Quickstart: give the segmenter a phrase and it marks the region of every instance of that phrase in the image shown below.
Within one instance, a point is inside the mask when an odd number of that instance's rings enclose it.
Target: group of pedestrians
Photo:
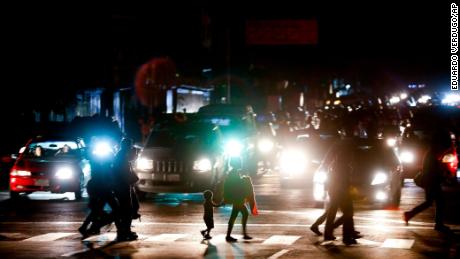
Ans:
[[[87,185],[87,190],[89,197],[89,206],[90,212],[79,229],[79,231],[84,238],[95,234],[99,234],[102,227],[110,224],[115,223],[117,230],[117,241],[127,241],[137,239],[137,234],[131,230],[131,224],[133,219],[140,218],[139,209],[139,203],[134,189],[134,185],[138,179],[136,175],[131,169],[131,163],[135,158],[132,140],[126,138],[121,141],[119,150],[116,154],[109,150],[102,153],[94,152],[97,144],[97,139],[93,139],[90,148],[91,178]],[[110,214],[104,210],[106,203],[111,207]]]
[[[241,213],[242,217],[242,224],[243,240],[250,240],[253,238],[247,234],[247,223],[249,215],[248,208],[247,206],[249,206],[253,215],[258,215],[252,182],[250,177],[242,174],[241,167],[241,159],[237,157],[233,157],[229,163],[230,168],[224,181],[223,192],[223,199],[222,203],[218,204],[213,203],[212,199],[213,195],[212,191],[207,190],[203,193],[205,200],[204,205],[204,216],[203,218],[207,228],[201,231],[201,233],[205,239],[211,239],[210,232],[213,227],[214,229],[213,214],[213,207],[217,207],[226,204],[231,204],[232,208],[231,214],[228,223],[226,238],[226,242],[235,242],[238,240],[231,235],[237,216]]]
[[[341,138],[330,149],[323,160],[319,170],[327,172],[327,191],[329,199],[325,211],[310,227],[311,231],[320,236],[324,234],[319,230],[319,226],[326,220],[324,235],[325,242],[337,239],[333,234],[334,229],[343,224],[343,243],[347,245],[357,244],[356,239],[362,238],[361,232],[355,230],[353,218],[354,212],[352,198],[350,192],[352,184],[352,177],[354,169],[354,164],[358,162],[351,147],[353,146],[353,139],[349,137],[352,134],[351,129],[345,126],[339,131]],[[452,176],[445,167],[443,160],[444,155],[454,148],[449,132],[440,130],[433,133],[430,142],[429,148],[424,156],[422,170],[417,177],[421,179],[419,184],[417,179],[417,184],[425,190],[425,201],[411,210],[403,213],[403,220],[408,224],[410,220],[417,214],[431,206],[434,201],[436,203],[435,230],[446,233],[450,233],[450,229],[443,223],[444,215],[444,200],[442,192],[442,184],[446,182],[455,183]],[[336,215],[339,208],[342,212],[342,216],[336,220]]]
[[[138,200],[134,190],[134,184],[139,180],[131,168],[131,163],[135,158],[135,152],[130,139],[122,139],[119,151],[115,154],[109,154],[107,158],[91,158],[91,179],[87,186],[90,212],[79,230],[84,237],[100,233],[100,229],[104,226],[114,222],[117,228],[117,241],[127,241],[137,239],[137,234],[131,230],[132,220],[140,217]],[[324,240],[328,241],[335,240],[334,229],[343,224],[343,243],[347,245],[357,244],[356,239],[363,237],[355,228],[353,218],[354,211],[351,192],[353,168],[358,159],[354,154],[353,148],[352,128],[344,126],[339,132],[341,137],[330,149],[323,160],[319,169],[327,173],[327,187],[328,199],[325,212],[314,222],[310,228],[316,235],[324,235],[318,228],[325,221]],[[248,204],[253,215],[257,215],[257,209],[251,178],[242,174],[241,158],[231,158],[229,168],[223,184],[223,200],[220,204],[213,203],[213,191],[207,190],[203,193],[204,199],[204,221],[207,227],[200,232],[206,240],[212,238],[210,234],[214,226],[213,213],[214,207],[218,207],[224,204],[231,204],[232,209],[228,223],[226,242],[234,242],[238,241],[231,235],[237,215],[242,214],[242,229],[243,239],[248,240],[253,238],[247,234]],[[425,191],[425,201],[411,210],[403,213],[403,218],[406,224],[416,215],[430,206],[434,201],[436,204],[435,229],[442,232],[449,232],[449,228],[443,224],[443,210],[444,202],[441,185],[452,177],[447,173],[442,162],[443,155],[452,147],[450,138],[441,133],[436,133],[432,136],[430,147],[423,160],[423,168],[419,176],[420,180],[420,185]],[[107,204],[112,208],[110,213],[105,212],[103,207]],[[342,213],[341,217],[336,220],[336,213],[340,209]]]

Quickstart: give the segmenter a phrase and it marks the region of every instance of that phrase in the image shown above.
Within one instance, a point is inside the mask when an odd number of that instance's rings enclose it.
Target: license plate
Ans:
[[[38,179],[40,180],[36,180],[35,183],[36,186],[40,186],[45,187],[49,186],[49,180],[43,179]]]
[[[176,182],[180,181],[180,175],[178,174],[168,174],[166,177],[167,181],[172,182]]]

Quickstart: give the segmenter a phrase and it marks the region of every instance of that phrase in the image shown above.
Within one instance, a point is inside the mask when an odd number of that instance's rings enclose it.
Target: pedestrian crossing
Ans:
[[[0,242],[4,241],[27,242],[42,242],[65,241],[89,242],[98,243],[109,243],[115,241],[116,237],[116,232],[107,232],[92,236],[82,240],[81,235],[77,232],[51,232],[32,236],[21,233],[0,233]],[[238,239],[238,243],[250,243],[271,246],[279,246],[286,247],[297,244],[300,242],[307,242],[315,245],[307,236],[295,235],[272,235],[259,237],[255,236],[252,240],[244,240],[242,235],[231,235]],[[181,242],[198,242],[202,240],[202,236],[198,234],[182,233],[171,233],[147,234],[139,233],[139,238],[135,242],[156,242],[160,243]],[[387,248],[406,249],[411,249],[416,241],[412,239],[398,239],[388,238],[382,241],[376,241],[364,239],[358,239],[358,246]],[[208,241],[217,244],[226,243],[225,234],[218,234]],[[339,246],[343,245],[339,237],[337,240],[331,241],[319,242],[319,246],[328,246],[332,245]]]

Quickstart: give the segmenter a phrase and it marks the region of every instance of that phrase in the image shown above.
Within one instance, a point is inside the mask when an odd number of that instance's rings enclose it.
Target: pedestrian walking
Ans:
[[[203,191],[203,195],[205,200],[203,204],[204,209],[204,213],[203,218],[206,225],[206,229],[201,231],[200,232],[204,239],[211,239],[210,233],[213,228],[214,228],[214,224],[213,213],[214,207],[218,207],[222,205],[220,204],[215,204],[213,201],[213,192],[209,190]]]

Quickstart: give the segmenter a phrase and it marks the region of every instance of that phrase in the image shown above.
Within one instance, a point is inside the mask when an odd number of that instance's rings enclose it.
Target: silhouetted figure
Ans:
[[[448,179],[449,174],[445,166],[442,162],[443,156],[452,148],[453,148],[449,133],[436,132],[433,136],[430,143],[430,147],[425,156],[423,162],[420,185],[425,191],[425,201],[411,210],[403,213],[403,218],[407,225],[410,219],[419,213],[428,208],[432,205],[433,201],[436,203],[435,230],[443,232],[448,232],[451,230],[443,224],[444,214],[444,200],[442,190],[442,183]]]
[[[120,228],[117,233],[117,241],[123,241],[134,240],[138,237],[136,233],[131,231],[131,225],[134,211],[132,198],[133,186],[138,180],[137,176],[131,169],[131,163],[135,158],[135,152],[132,145],[132,140],[124,138],[121,142],[120,149],[115,157],[114,166],[114,187],[115,195],[120,205]]]
[[[350,127],[343,127],[340,132],[341,138],[331,149],[326,156],[321,167],[328,169],[328,193],[330,200],[329,207],[327,210],[326,226],[325,227],[324,240],[336,240],[333,234],[334,226],[334,222],[338,208],[340,208],[343,214],[343,243],[348,245],[357,243],[354,237],[353,208],[352,198],[349,191],[350,187],[353,162],[353,141],[350,137],[352,131]]]
[[[100,228],[115,221],[117,228],[120,228],[119,213],[119,204],[113,193],[113,174],[112,169],[113,153],[110,153],[103,157],[99,157],[95,155],[90,155],[91,173],[91,178],[86,187],[89,197],[88,207],[90,208],[90,212],[79,229],[78,229],[84,238],[88,236],[100,233]],[[105,203],[110,205],[112,212],[109,214],[104,211]]]
[[[245,200],[248,195],[245,190],[249,189],[245,187],[246,181],[242,179],[240,174],[241,162],[241,158],[232,158],[230,162],[231,169],[230,170],[224,184],[224,199],[226,203],[232,204],[232,210],[230,218],[228,224],[226,239],[227,242],[234,242],[238,240],[230,236],[235,222],[239,212],[242,214],[243,239],[247,240],[252,239],[247,233],[246,227],[249,214],[247,209],[245,205]]]
[[[319,229],[319,226],[325,222],[327,218],[328,209],[328,205],[325,209],[324,213],[319,217],[318,217],[316,221],[311,225],[310,230],[319,236],[323,235]],[[344,221],[343,214],[342,216],[336,219],[335,220],[333,227],[335,229],[343,225]],[[359,231],[354,230],[353,233],[353,238],[357,239],[362,237]]]
[[[204,210],[204,214],[203,218],[206,225],[206,229],[201,231],[200,231],[204,239],[211,239],[210,232],[214,227],[213,213],[214,207],[218,207],[221,205],[214,204],[212,200],[213,200],[213,195],[212,191],[208,190],[207,190],[203,192],[203,195],[205,200],[203,204]]]

